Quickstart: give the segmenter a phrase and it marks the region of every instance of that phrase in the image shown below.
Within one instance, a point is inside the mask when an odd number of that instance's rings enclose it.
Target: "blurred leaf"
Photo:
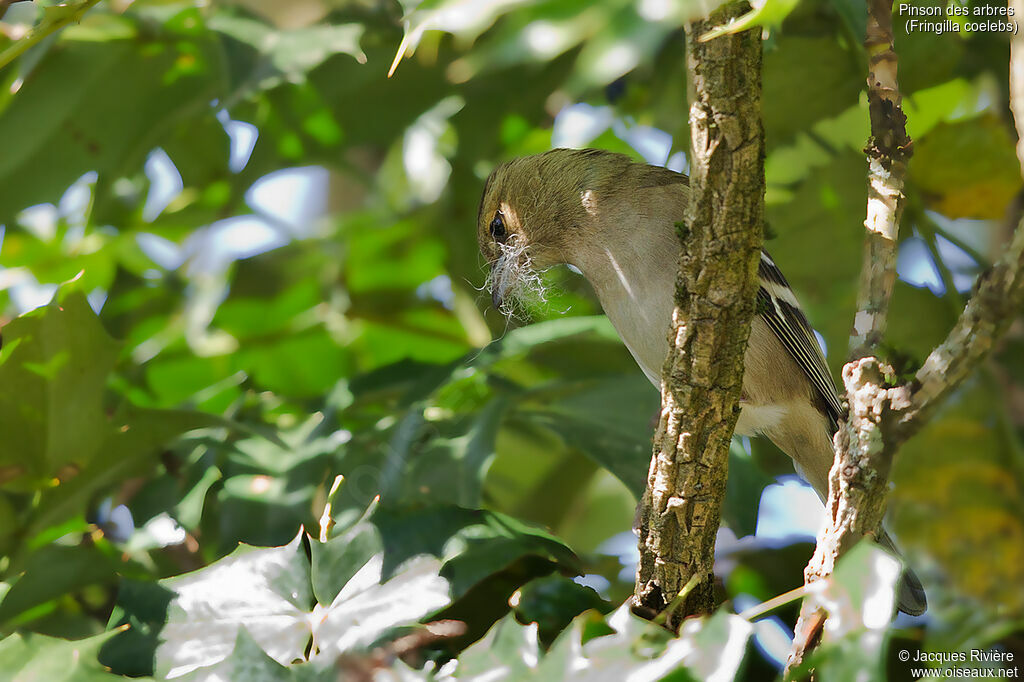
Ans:
[[[894,44],[898,46],[899,62],[899,82],[901,91],[905,95],[949,81],[957,71],[971,71],[964,68],[965,55],[975,51],[965,46],[964,34],[949,32],[916,31],[907,33],[907,21],[893,20]],[[923,0],[916,5],[923,10],[927,8],[942,14],[947,5],[939,0]]]
[[[863,215],[867,200],[864,158],[851,150],[842,150],[828,165],[818,169],[801,184],[788,203],[766,207],[767,218],[778,233],[777,237],[767,242],[765,246],[786,276],[806,312],[811,325],[824,336],[828,349],[829,365],[836,369],[841,366],[849,334],[849,325],[856,308],[856,285],[860,268],[863,237]]]
[[[900,562],[873,543],[862,541],[840,559],[832,576],[820,591],[813,592],[807,597],[816,606],[824,606],[829,615],[829,627],[823,634],[821,644],[807,663],[819,671],[823,679],[848,679],[852,676],[859,679],[880,682],[887,679],[884,666],[885,632],[889,625],[895,606],[894,590],[900,574]]]
[[[292,537],[297,526],[313,524],[313,502],[318,487],[328,478],[331,454],[339,447],[333,435],[321,428],[322,416],[313,414],[297,426],[280,433],[281,441],[276,443],[261,437],[248,438],[234,443],[226,453],[226,460],[219,466],[224,481],[216,494],[216,526],[226,551],[238,541],[260,545],[274,545]]]
[[[580,382],[556,382],[526,394],[517,409],[518,413],[560,435],[567,443],[581,450],[615,475],[638,497],[645,487],[650,456],[651,421],[658,409],[659,397],[643,375],[636,371],[632,375]]]
[[[538,627],[535,623],[524,626],[517,622],[513,614],[509,614],[492,626],[485,637],[461,653],[455,675],[455,679],[476,680],[492,676],[499,680],[509,680],[528,679],[533,672],[540,657],[540,648],[538,640]]]
[[[973,118],[976,112],[985,109],[985,100],[993,96],[991,85],[981,80],[973,82],[957,78],[926,89],[921,89],[907,95],[904,99],[902,105],[907,116],[907,131],[916,140],[921,139],[942,122],[951,123]],[[915,155],[917,151],[915,142]]]
[[[778,39],[777,49],[764,51],[763,114],[768,150],[787,142],[795,135],[808,129],[819,120],[837,115],[857,103],[858,96],[863,87],[863,75],[848,53],[831,36],[811,37],[784,35]],[[792,97],[794,83],[808,84],[800,92],[800,97]]]
[[[282,335],[268,340],[251,342],[240,349],[231,357],[237,367],[248,369],[261,387],[297,398],[321,395],[334,385],[339,377],[344,375],[348,363],[345,352],[323,327],[315,327],[298,334]]]
[[[689,620],[678,639],[669,639],[669,635],[655,625],[632,615],[627,603],[603,620],[589,612],[578,616],[543,657],[538,656],[536,625],[521,626],[509,617],[495,625],[484,639],[461,654],[455,674],[456,679],[476,679],[486,671],[491,671],[487,679],[510,680],[527,678],[569,680],[616,679],[659,680],[734,679],[742,660],[751,625],[737,616],[720,612],[709,618]]]
[[[1003,121],[991,114],[963,121],[938,125],[926,135],[915,141],[914,153],[909,166],[909,176],[918,188],[928,196],[928,202],[934,209],[951,218],[964,217],[998,219],[1003,217],[1007,205],[1020,188],[1021,181],[1019,164],[1013,151],[1014,146]]]
[[[619,337],[606,317],[601,315],[585,317],[563,317],[518,328],[510,331],[475,356],[473,364],[478,367],[486,367],[499,359],[526,352],[537,346],[555,341],[591,334],[598,338],[617,342]]]
[[[13,505],[4,493],[0,491],[0,554],[5,554],[8,550],[8,542],[16,527],[16,513]]]
[[[94,458],[81,472],[58,486],[44,490],[39,511],[26,532],[30,536],[83,511],[87,503],[99,492],[128,478],[145,472],[156,465],[152,455],[158,447],[184,432],[213,425],[224,426],[231,424],[220,417],[187,410],[146,410],[128,406],[118,413],[107,427],[108,432]]]
[[[416,4],[414,10],[405,17],[406,31],[401,43],[398,48],[388,74],[389,78],[394,73],[400,61],[407,52],[415,51],[427,30],[440,30],[460,34],[466,38],[471,39],[489,27],[498,16],[515,8],[534,3],[538,0],[425,0]]]
[[[830,3],[839,15],[849,31],[850,35],[858,45],[862,44],[866,36],[867,6],[865,0],[830,0]]]
[[[942,569],[942,573],[922,571],[927,588],[934,584],[967,595],[983,603],[1014,611],[1024,608],[1024,596],[1018,586],[1024,583],[1021,568],[1024,564],[1024,497],[1019,471],[1012,464],[1017,445],[1006,431],[995,427],[1001,394],[988,387],[984,381],[977,380],[960,390],[951,400],[951,405],[908,442],[894,462],[893,477],[895,488],[891,497],[893,528],[916,568],[916,557],[932,556]],[[943,609],[942,601],[932,607],[932,612]]]
[[[158,143],[165,128],[216,97],[222,76],[218,53],[208,41],[198,43],[169,37],[166,41],[112,40],[108,42],[62,41],[51,49],[28,81],[6,107],[0,107],[0,137],[8,141],[0,165],[0,183],[6,190],[0,194],[0,221],[12,224],[13,213],[27,206],[55,199],[75,180],[92,169],[115,177],[140,167],[145,154]]]
[[[68,593],[76,592],[86,586],[101,582],[113,582],[117,576],[118,564],[93,547],[84,545],[76,546],[49,545],[41,548],[32,554],[23,569],[24,573],[0,601],[0,624],[6,624],[27,610]]]
[[[890,320],[888,325],[886,342],[901,353],[909,354],[916,367],[920,365],[935,346],[945,339],[954,321],[948,300],[934,294],[929,289],[914,287],[899,279],[895,284],[890,309]]]
[[[248,45],[257,51],[266,61],[269,68],[260,63],[256,65],[250,77],[256,87],[267,90],[283,82],[298,82],[311,70],[319,65],[329,57],[336,54],[348,54],[361,63],[366,62],[366,56],[358,46],[365,28],[359,24],[327,25],[317,25],[287,30],[276,29],[261,22],[239,16],[218,13],[214,15],[209,24],[210,28]]]
[[[460,506],[475,507],[480,505],[482,481],[495,454],[495,439],[501,421],[504,417],[507,404],[505,400],[498,398],[472,417],[464,433],[451,438],[439,437],[432,439],[430,444],[408,459],[404,459],[399,451],[393,451],[389,465],[397,468],[395,476],[401,476],[403,486],[389,489],[387,472],[382,480],[382,492],[386,498],[403,488],[401,499],[407,503],[420,498],[430,499],[440,497]]]
[[[722,508],[722,521],[739,537],[753,535],[756,529],[758,514],[758,505],[763,489],[775,479],[768,476],[734,439],[730,447],[725,499]]]
[[[814,547],[813,542],[802,541],[798,538],[793,542],[782,544],[778,541],[763,541],[756,538],[738,544],[736,548],[728,553],[728,560],[735,563],[727,578],[727,588],[731,596],[742,594],[750,595],[761,602],[799,587],[803,584],[802,571],[812,556]],[[793,618],[798,614],[794,601]]]

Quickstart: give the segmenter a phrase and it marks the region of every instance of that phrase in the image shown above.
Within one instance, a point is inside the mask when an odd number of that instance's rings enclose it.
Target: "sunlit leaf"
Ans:
[[[758,27],[770,28],[779,26],[786,17],[793,11],[799,0],[755,0],[752,4],[754,8],[741,16],[711,30],[699,37],[701,41],[708,41],[728,34],[732,34]]]
[[[307,614],[312,602],[309,580],[309,565],[304,553],[301,533],[287,546],[263,549],[244,545],[227,557],[200,571],[169,579],[163,585],[176,593],[169,607],[168,621],[161,634],[162,643],[156,652],[157,675],[163,678],[173,678],[217,663],[230,655],[239,631],[243,626],[269,656],[283,665],[301,657],[312,632]]]
[[[55,201],[72,182],[91,169],[114,176],[139,169],[150,147],[159,143],[159,132],[215,97],[222,74],[222,65],[210,42],[113,40],[109,42],[66,41],[54,47],[17,94],[6,106],[0,108],[0,136],[9,142],[0,163],[0,181],[5,189],[0,195],[0,221],[10,224],[15,211],[44,201]]]
[[[65,466],[83,467],[92,459],[110,428],[103,410],[103,390],[118,352],[118,344],[108,336],[83,296],[74,294],[61,303],[54,302],[4,327],[5,350],[0,358],[0,383],[7,388],[0,395],[0,431],[6,434],[0,443],[0,468],[14,473],[3,478],[22,476],[32,479],[54,476]]]
[[[109,682],[123,677],[109,673],[96,659],[99,648],[116,633],[107,632],[85,639],[74,641],[32,633],[23,635],[15,633],[0,641],[0,669],[13,680],[60,682]]]

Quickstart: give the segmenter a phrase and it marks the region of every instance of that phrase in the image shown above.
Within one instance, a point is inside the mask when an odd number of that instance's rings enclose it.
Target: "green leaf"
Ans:
[[[518,7],[534,3],[538,0],[425,0],[415,5],[415,10],[405,16],[406,30],[388,73],[389,77],[393,74],[404,55],[415,50],[427,30],[439,30],[455,33],[468,37],[474,37],[488,28],[498,16]]]
[[[832,6],[839,15],[849,32],[850,36],[858,46],[862,44],[866,35],[867,16],[868,12],[865,0],[829,0]]]
[[[104,643],[117,633],[107,632],[85,639],[73,641],[36,634],[14,634],[0,641],[0,668],[9,679],[25,682],[106,682],[123,678],[107,671],[97,662],[97,652]]]
[[[343,532],[323,543],[311,543],[311,578],[313,593],[319,604],[331,604],[354,575],[376,555],[382,552],[384,547],[380,532],[374,525],[367,523],[364,517]]]
[[[188,674],[175,678],[187,682],[203,682],[207,680],[243,680],[255,682],[289,682],[297,678],[295,669],[282,665],[266,654],[249,632],[245,625],[238,628],[238,633],[229,655],[214,665],[195,670]],[[328,678],[324,673],[323,678],[326,682]]]
[[[217,13],[211,19],[208,27],[253,47],[270,65],[273,70],[268,70],[259,65],[253,70],[257,73],[262,72],[255,85],[260,89],[268,90],[284,82],[299,82],[310,71],[335,54],[349,54],[361,64],[366,62],[366,56],[358,46],[365,27],[356,23],[337,25],[316,25],[288,30],[276,29],[261,22],[243,17]]]
[[[950,218],[960,217],[998,219],[1003,217],[1006,206],[1019,190],[1021,181],[1019,164],[1014,153],[1014,146],[1003,122],[994,114],[953,123],[941,123],[914,143],[914,153],[909,165],[909,177],[928,200],[929,206]]]
[[[474,360],[473,365],[480,368],[485,368],[499,359],[511,357],[528,351],[543,344],[593,334],[602,339],[618,341],[619,337],[611,324],[605,316],[564,317],[529,325],[512,330],[480,352]]]
[[[92,584],[116,581],[118,564],[92,546],[81,545],[75,546],[48,545],[31,554],[23,569],[24,573],[13,585],[0,602],[0,624],[7,624],[21,614],[34,607]]]
[[[331,661],[347,651],[367,649],[390,629],[413,623],[445,606],[450,602],[448,582],[438,572],[441,563],[432,557],[419,556],[407,561],[388,578],[383,574],[384,557],[378,554],[365,563],[348,581],[332,602],[325,608],[318,605],[314,609],[313,651]]]
[[[234,443],[228,450],[225,462],[220,467],[224,483],[216,492],[216,524],[229,544],[237,540],[256,545],[276,545],[294,536],[296,526],[314,524],[312,509],[317,491],[330,472],[331,455],[338,449],[338,442],[322,430],[323,416],[314,413],[297,426],[280,433],[280,440],[275,443],[261,437],[248,438]]]
[[[457,436],[441,433],[424,445],[419,442],[419,437],[424,430],[445,428],[445,424],[428,424],[423,421],[422,408],[412,411],[397,428],[381,475],[380,488],[382,497],[386,500],[399,498],[406,502],[442,500],[464,507],[480,507],[482,483],[495,453],[495,442],[498,429],[507,409],[508,401],[499,397],[461,424],[451,424],[460,432]]]
[[[260,386],[284,395],[299,398],[321,395],[329,390],[345,372],[348,363],[345,352],[323,327],[315,327],[304,331],[275,338],[270,343],[257,341],[247,344],[231,356],[237,367],[247,369]]]
[[[585,586],[559,575],[552,575],[533,580],[520,589],[518,603],[515,610],[519,622],[538,623],[540,640],[547,648],[557,636],[575,617],[590,609],[604,613],[611,611],[614,607],[590,587]]]
[[[658,409],[659,396],[642,374],[637,373],[598,380],[555,382],[527,394],[517,408],[516,413],[560,435],[566,444],[579,449],[622,481],[638,499],[646,484],[647,472],[651,454],[651,422]]]
[[[105,425],[107,432],[92,461],[81,471],[60,485],[43,490],[39,513],[33,518],[26,533],[30,537],[83,511],[85,507],[97,493],[133,476],[142,474],[153,467],[156,461],[152,456],[159,446],[190,430],[212,426],[232,426],[233,422],[214,415],[188,410],[152,410],[126,406]]]
[[[486,675],[494,675],[496,679],[509,680],[528,679],[535,668],[541,652],[538,640],[538,626],[534,624],[523,625],[510,613],[490,628],[485,637],[461,653],[455,675],[456,679],[474,680]]]
[[[756,529],[759,502],[763,489],[773,481],[753,459],[734,439],[729,452],[728,476],[726,486],[726,495],[722,509],[722,519],[738,537],[753,535]]]
[[[752,625],[737,616],[720,610],[710,618],[690,619],[675,640],[665,630],[632,614],[628,602],[606,618],[596,617],[592,611],[579,615],[544,656],[539,655],[536,624],[522,626],[510,616],[494,625],[484,639],[462,652],[455,673],[456,679],[473,679],[487,671],[494,680],[542,679],[561,680],[607,679],[612,680],[684,680],[735,679],[741,665]]]
[[[900,574],[900,562],[871,542],[862,541],[840,559],[833,575],[823,589],[807,596],[815,606],[823,606],[828,612],[829,627],[823,634],[821,644],[810,661],[825,679],[850,679],[851,674],[855,678],[880,682],[888,679],[884,663],[885,640],[883,636],[890,623],[895,606],[894,589]]]
[[[440,561],[430,556],[414,556],[385,572],[385,556],[349,533],[322,544],[300,533],[289,545],[271,548],[241,547],[230,555],[196,572],[160,581],[174,593],[156,653],[156,673],[161,679],[201,671],[209,674],[225,666],[236,671],[243,661],[235,647],[240,640],[248,652],[254,646],[282,667],[309,661],[317,665],[334,663],[343,653],[365,650],[394,628],[411,624],[449,604],[449,582],[439,574]],[[258,655],[259,669],[276,675],[282,672]],[[330,602],[318,603],[313,594],[335,594]],[[313,570],[303,545],[306,540],[311,545]]]
[[[107,626],[108,630],[117,629],[121,630],[119,635],[105,643],[100,653],[100,661],[116,672],[131,676],[153,675],[155,652],[159,643],[158,636],[166,621],[169,605],[174,595],[172,591],[155,582],[147,582],[123,578],[119,585],[116,605],[112,612]],[[127,631],[122,628],[128,626]]]
[[[753,9],[739,17],[730,20],[725,24],[711,30],[698,38],[703,42],[711,40],[725,35],[732,34],[758,27],[764,27],[771,28],[780,26],[783,21],[795,8],[799,0],[755,0]]]
[[[56,202],[71,183],[90,170],[114,177],[139,169],[145,156],[173,122],[215,99],[222,75],[219,54],[210,42],[194,43],[169,36],[166,41],[112,40],[108,42],[64,41],[53,47],[6,108],[0,108],[0,138],[6,139],[5,152],[0,159],[0,183],[6,190],[0,194],[0,222],[11,224],[13,215],[22,208],[43,202]]]
[[[979,602],[990,609],[1017,612],[1024,607],[1024,593],[1018,587],[1024,583],[1024,475],[1021,468],[1019,437],[1007,428],[1000,428],[1003,395],[998,382],[982,376],[970,381],[951,398],[948,406],[908,442],[894,462],[892,476],[895,487],[890,498],[892,528],[911,565],[923,573],[926,587],[951,584],[955,594],[972,597],[970,612],[991,613],[977,608]],[[953,621],[963,617],[937,599],[932,599],[931,611]],[[942,569],[942,578],[930,580],[925,570],[932,560]]]
[[[389,573],[399,564],[418,554],[429,554],[445,560],[443,573],[451,581],[453,597],[459,598],[486,577],[504,569],[525,555],[537,556],[562,566],[564,570],[578,571],[579,563],[572,551],[550,533],[505,515],[490,511],[465,509],[453,506],[381,506],[371,519],[380,531],[385,547],[385,573]]]
[[[781,35],[778,40],[778,49],[766,51],[764,55],[762,99],[764,103],[763,117],[769,149],[788,142],[792,137],[807,130],[819,120],[835,116],[856,105],[863,86],[863,76],[856,60],[831,36]],[[792,97],[795,82],[815,85],[802,89],[800,98]]]
[[[244,626],[252,637],[269,656],[283,665],[302,657],[312,632],[307,614],[313,602],[310,584],[309,564],[303,548],[303,533],[299,532],[291,543],[282,547],[260,548],[242,545],[230,555],[201,570],[161,581],[161,585],[176,593],[169,607],[167,623],[161,633],[162,642],[156,652],[156,674],[160,679],[215,665],[231,653],[240,629]]]
[[[62,304],[57,302],[16,319],[4,328],[5,349],[0,358],[0,384],[6,388],[0,393],[0,431],[6,435],[0,442],[0,482],[20,476],[35,482],[54,476],[65,466],[83,467],[94,457],[109,428],[103,409],[103,394],[107,377],[118,354],[118,345],[108,336],[82,294],[72,294]]]

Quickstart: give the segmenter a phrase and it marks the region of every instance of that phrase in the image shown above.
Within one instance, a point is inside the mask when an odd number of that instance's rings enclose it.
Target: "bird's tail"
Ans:
[[[905,565],[897,586],[897,606],[899,610],[915,617],[922,614],[927,610],[927,600],[925,592],[921,583],[914,571]],[[884,548],[894,554],[902,560],[902,555],[890,537],[885,530],[881,530],[877,539],[878,543]]]

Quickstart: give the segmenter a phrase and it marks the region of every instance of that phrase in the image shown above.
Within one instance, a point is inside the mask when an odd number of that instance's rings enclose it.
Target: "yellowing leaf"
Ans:
[[[993,114],[983,116],[955,123],[941,123],[920,139],[915,142],[914,153],[909,166],[910,179],[925,198],[930,207],[951,218],[1001,219],[1009,202],[1019,189],[1021,184],[1019,165],[1014,152],[1014,145],[1004,123]]]

